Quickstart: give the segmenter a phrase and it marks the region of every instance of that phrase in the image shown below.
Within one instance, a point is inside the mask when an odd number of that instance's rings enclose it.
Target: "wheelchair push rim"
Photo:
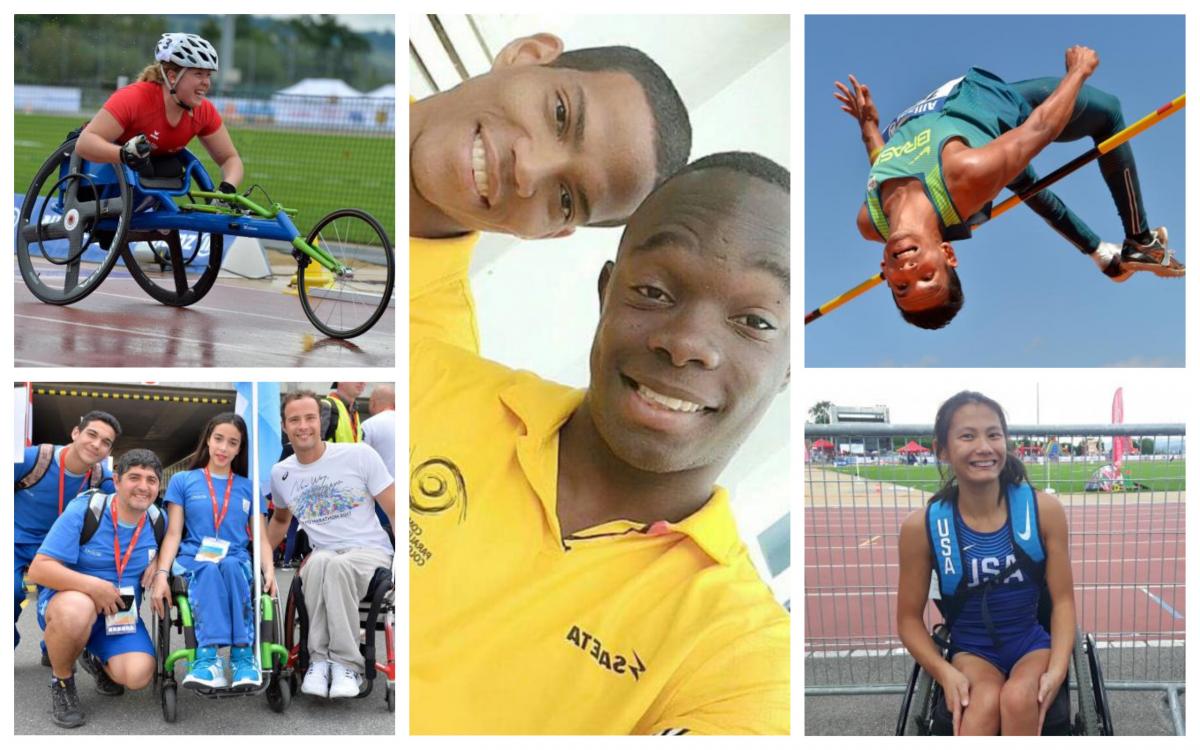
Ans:
[[[391,242],[383,228],[369,213],[356,209],[341,209],[324,216],[307,236],[306,243],[311,247],[316,247],[343,267],[344,273],[333,273],[301,251],[295,252],[298,262],[297,289],[304,312],[312,324],[327,336],[344,339],[358,336],[370,329],[382,316],[389,306],[394,286],[395,266]]]
[[[92,165],[111,169],[115,182],[98,185],[94,174],[83,172],[83,160],[75,151],[76,140],[65,141],[43,164],[27,190],[16,226],[16,248],[19,267],[27,288],[40,300],[51,304],[66,305],[79,301],[95,290],[112,269],[129,226],[131,214],[131,193],[122,167],[111,165]],[[108,250],[100,246],[100,232],[108,233]]]

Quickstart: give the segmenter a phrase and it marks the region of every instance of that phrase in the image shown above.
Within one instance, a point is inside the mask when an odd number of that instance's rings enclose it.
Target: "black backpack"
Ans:
[[[108,502],[109,494],[93,489],[84,493],[88,498],[88,511],[85,515],[80,535],[80,546],[85,545],[94,535],[98,529]],[[146,512],[149,517],[156,541],[156,546],[161,546],[166,530],[166,522],[165,517],[158,505],[151,505]]]

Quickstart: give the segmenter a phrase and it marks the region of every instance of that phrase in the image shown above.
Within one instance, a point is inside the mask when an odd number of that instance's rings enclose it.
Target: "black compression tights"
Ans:
[[[1116,205],[1127,238],[1147,239],[1148,227],[1132,149],[1127,143],[1099,158],[1100,170]],[[1123,129],[1125,125],[1118,98],[1093,87],[1085,85],[1081,88],[1071,119],[1055,142],[1073,141],[1089,137],[1097,144]],[[1050,190],[1044,190],[1025,202],[1063,236],[1085,254],[1094,251],[1100,238]],[[1060,79],[1049,77],[1022,81],[1010,84],[1034,109],[1056,89]],[[1027,188],[1038,179],[1031,166],[1008,186],[1015,193]]]

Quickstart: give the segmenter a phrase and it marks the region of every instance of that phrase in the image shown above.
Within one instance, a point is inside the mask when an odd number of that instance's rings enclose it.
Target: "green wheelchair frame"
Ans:
[[[170,597],[174,605],[166,613],[166,618],[153,613],[157,664],[154,689],[159,692],[164,719],[171,724],[177,720],[178,683],[175,678],[175,667],[179,662],[190,663],[194,660],[196,648],[194,621],[187,590],[187,580],[181,576],[171,576],[169,582]],[[208,698],[237,697],[265,692],[269,707],[277,713],[283,713],[291,703],[292,691],[285,670],[288,659],[288,650],[283,644],[283,628],[279,618],[283,612],[277,595],[273,596],[263,593],[260,598],[261,616],[258,650],[262,680],[259,685],[217,688],[200,687],[193,691]],[[170,643],[172,628],[184,636],[184,647],[172,650]],[[172,610],[178,614],[172,617]]]

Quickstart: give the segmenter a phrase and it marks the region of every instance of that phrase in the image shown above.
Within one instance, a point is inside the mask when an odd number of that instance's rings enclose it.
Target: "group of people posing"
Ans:
[[[197,647],[182,685],[206,689],[257,686],[262,682],[255,629],[254,575],[260,575],[262,591],[272,595],[278,590],[272,550],[283,542],[294,519],[313,547],[300,571],[309,620],[307,646],[311,658],[301,692],[328,698],[356,697],[363,688],[365,665],[359,649],[359,605],[377,568],[390,568],[393,554],[394,480],[380,453],[364,442],[352,398],[346,403],[339,393],[361,393],[363,383],[343,384],[326,398],[305,390],[287,392],[281,399],[282,428],[293,452],[273,466],[270,479],[272,514],[265,499],[257,503],[248,471],[251,459],[246,423],[233,412],[210,418],[185,470],[172,475],[163,492],[163,463],[154,452],[139,447],[122,453],[110,471],[105,464],[122,432],[118,420],[103,410],[82,415],[67,444],[29,446],[15,474],[15,620],[21,616],[27,583],[38,585],[37,618],[44,635],[42,664],[49,666],[54,722],[73,728],[85,722],[74,680],[76,663],[95,678],[97,692],[111,697],[149,685],[157,668],[155,648],[139,612],[144,591],[159,617],[168,614],[171,576],[186,579]],[[251,541],[256,523],[261,541],[256,561]],[[391,387],[379,386],[375,391],[390,398]],[[228,674],[219,650],[228,648]]]

